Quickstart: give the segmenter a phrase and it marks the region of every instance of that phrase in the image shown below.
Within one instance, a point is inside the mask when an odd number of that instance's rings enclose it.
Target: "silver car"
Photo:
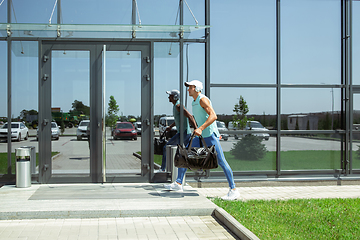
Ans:
[[[59,140],[59,137],[61,133],[60,129],[57,124],[56,122],[51,122],[51,139]],[[38,140],[38,128],[37,131],[37,135],[36,140]]]

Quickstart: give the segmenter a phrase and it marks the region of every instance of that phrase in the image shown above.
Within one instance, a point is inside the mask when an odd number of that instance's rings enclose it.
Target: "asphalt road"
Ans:
[[[295,137],[282,137],[281,142],[281,151],[298,150],[340,150],[340,141],[324,140]],[[86,139],[79,141],[76,140],[76,136],[61,136],[59,140],[52,140],[52,150],[62,152],[66,154],[67,152],[72,153],[84,153],[88,152],[88,144]],[[107,131],[107,140],[106,144],[108,153],[132,154],[133,152],[140,151],[141,147],[141,137],[138,137],[138,140],[111,140],[110,131]],[[30,137],[28,140],[19,142],[12,142],[12,152],[14,152],[16,148],[23,146],[35,146],[37,152],[38,150],[38,143],[35,137]],[[236,140],[231,136],[228,141],[220,141],[223,149],[225,152],[230,151],[234,143],[236,143],[240,140]],[[276,138],[270,137],[269,141],[262,141],[265,145],[268,151],[275,151],[276,147]],[[0,144],[0,152],[7,152],[7,143],[3,141]],[[76,128],[71,129],[67,129],[67,134],[76,134]],[[353,143],[353,150],[357,150],[359,143]]]

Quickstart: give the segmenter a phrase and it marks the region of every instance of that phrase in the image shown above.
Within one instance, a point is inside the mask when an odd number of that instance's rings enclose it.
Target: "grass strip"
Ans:
[[[323,169],[339,169],[341,161],[341,151],[311,150],[307,150],[305,151],[282,151],[280,156],[281,160],[281,170],[300,170]],[[237,159],[229,152],[224,152],[225,157],[227,161],[231,167],[233,171],[243,171],[276,170],[276,152],[267,152],[264,158],[257,160],[241,160]],[[360,159],[356,158],[356,153],[357,152],[353,151],[353,169],[360,169]],[[218,168],[211,171],[223,171],[220,167]]]
[[[7,153],[0,153],[0,174],[7,174]],[[15,174],[16,168],[15,153],[11,153],[11,165],[12,173]],[[38,166],[38,153],[36,153],[36,166]],[[52,157],[60,152],[52,152]]]
[[[360,235],[360,199],[308,199],[282,200],[260,200],[238,201],[224,201],[219,198],[214,198],[213,202],[234,217],[238,221],[261,239],[263,240],[268,239],[357,239]]]

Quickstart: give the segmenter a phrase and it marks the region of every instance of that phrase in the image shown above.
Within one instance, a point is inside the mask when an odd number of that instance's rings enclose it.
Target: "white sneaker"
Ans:
[[[165,173],[165,170],[159,169],[157,170],[155,170],[154,173]]]
[[[226,194],[228,195],[223,196],[222,199],[225,200],[234,200],[238,198],[239,196],[240,198],[240,194],[238,190],[236,189],[234,190],[230,189],[228,193]]]
[[[176,181],[170,184],[164,184],[164,186],[167,190],[178,191],[183,192],[183,188],[182,185],[178,184]]]

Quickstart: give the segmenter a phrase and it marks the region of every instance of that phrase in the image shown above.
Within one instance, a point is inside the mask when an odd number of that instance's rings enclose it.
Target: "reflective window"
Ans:
[[[0,102],[3,104],[0,104],[0,127],[4,125],[4,124],[7,120],[7,85],[8,87],[7,80],[7,42],[5,41],[0,41],[0,96]],[[6,134],[0,133],[0,155],[2,155],[2,159],[7,162],[7,149],[8,147],[5,139],[4,138]],[[7,174],[7,164],[5,165],[4,163],[4,167],[0,169],[0,174]],[[15,162],[13,162],[13,167],[15,170]],[[1,12],[1,7],[0,10]]]
[[[282,83],[312,84],[331,83],[340,84],[341,70],[341,42],[340,7],[340,1],[304,0],[285,0],[281,2],[281,73]]]
[[[11,74],[12,82],[11,98],[12,108],[11,110],[12,114],[11,118],[13,122],[23,122],[27,127],[22,129],[11,135],[12,141],[12,152],[14,152],[16,148],[23,146],[34,146],[37,153],[38,149],[38,144],[36,140],[37,135],[38,117],[38,60],[37,55],[33,55],[32,52],[38,52],[38,43],[28,41],[24,42],[16,41],[12,41],[12,50],[11,54],[12,60],[11,64],[12,70]],[[14,168],[12,172],[16,172]]]
[[[360,1],[353,1],[352,4],[353,8],[353,12],[352,17],[353,17],[352,22],[353,26],[352,27],[352,50],[353,56],[352,54],[353,68],[352,67],[353,74],[352,76],[353,84],[360,85],[360,68],[355,66],[360,66],[360,13]]]
[[[51,109],[52,121],[56,122],[60,129],[60,134],[52,134],[52,152],[60,153],[53,162],[52,167],[52,174],[62,174],[89,175],[90,171],[90,150],[88,134],[88,126],[90,122],[90,55],[89,51],[53,50],[51,54],[52,58],[51,73],[51,94]]]
[[[281,129],[286,130],[323,130],[340,129],[340,100],[341,98],[340,89],[336,89],[326,88],[322,89],[282,89],[282,98],[281,113],[282,111]]]
[[[0,7],[0,22],[4,23],[7,22],[7,1],[3,1]]]
[[[288,135],[281,137],[281,170],[316,170],[335,169],[339,169],[341,161],[340,154],[341,147],[340,136],[339,134],[328,134]]]
[[[221,1],[211,2],[211,51],[211,83],[235,83],[239,84],[258,83],[276,83],[276,75],[275,48],[276,44],[275,39],[275,25],[276,21],[275,12],[275,1],[262,0],[254,1],[242,1],[230,0],[225,4]]]
[[[21,0],[12,0],[13,4],[13,8],[11,8],[12,15],[11,18],[13,23],[49,23],[54,6],[55,2],[56,1],[40,0],[25,1]],[[55,8],[52,18],[51,23],[57,23],[57,9]],[[1,5],[0,9],[6,6]]]
[[[249,116],[256,115],[261,117],[265,116],[266,120],[270,116],[276,116],[276,88],[227,88],[217,87],[210,89],[211,93],[210,94],[213,107],[217,115],[230,115],[234,114],[233,109],[234,111],[235,104],[239,104],[240,96],[242,96],[246,102],[248,106],[249,112],[246,114]]]

